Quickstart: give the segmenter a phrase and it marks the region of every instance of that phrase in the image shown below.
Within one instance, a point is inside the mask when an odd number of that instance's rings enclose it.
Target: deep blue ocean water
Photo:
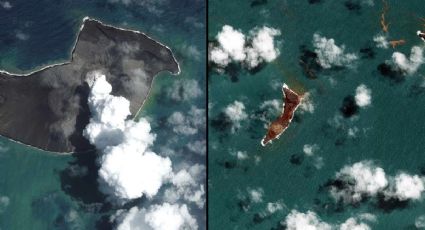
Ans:
[[[408,55],[412,46],[424,46],[423,42],[416,36],[416,31],[424,28],[419,18],[425,15],[425,2],[420,0],[400,1],[388,0],[389,10],[386,16],[390,23],[389,32],[392,39],[406,39],[406,44],[393,49],[378,49],[373,41],[373,37],[382,31],[379,20],[382,8],[382,1],[374,1],[372,6],[360,1],[339,1],[323,0],[310,4],[308,0],[230,1],[214,0],[209,3],[209,22],[208,40],[212,41],[224,25],[230,25],[246,34],[253,28],[265,25],[280,30],[282,35],[277,38],[280,56],[252,75],[245,68],[233,73],[233,78],[227,73],[221,74],[209,70],[209,204],[209,228],[214,229],[276,229],[293,208],[301,212],[315,211],[322,220],[332,224],[340,224],[348,218],[367,212],[376,215],[377,221],[370,224],[372,229],[415,229],[415,220],[424,213],[425,201],[409,202],[407,206],[387,210],[377,207],[373,199],[357,206],[345,205],[339,210],[323,186],[343,167],[364,160],[371,160],[384,169],[389,176],[401,171],[421,175],[425,164],[424,149],[425,127],[421,121],[425,115],[423,87],[424,69],[423,65],[415,74],[405,77],[400,81],[383,76],[377,69],[378,65],[390,59],[393,52],[398,51]],[[314,113],[297,113],[294,120],[280,139],[265,148],[259,144],[266,131],[264,127],[265,122],[251,116],[259,113],[261,103],[267,100],[282,100],[281,85],[283,81],[297,92],[310,92],[315,109]],[[302,46],[312,50],[313,33],[319,33],[328,38],[334,38],[337,45],[345,44],[346,52],[356,53],[359,57],[354,67],[319,72],[317,79],[308,79],[299,63],[302,54]],[[353,95],[360,84],[365,84],[372,91],[372,102],[369,107],[361,108],[355,119],[342,118],[340,126],[328,125],[335,116],[341,116],[340,109],[346,96]],[[235,100],[242,101],[249,118],[241,121],[241,127],[233,133],[224,125],[220,126],[220,113]],[[277,202],[284,204],[284,208],[271,215],[259,215],[265,212],[268,202]],[[263,191],[262,201],[257,203],[249,199],[248,192],[254,189]],[[302,152],[305,144],[316,144],[319,148],[312,158]],[[347,136],[347,130],[355,127],[360,130],[354,139]],[[235,155],[237,151],[246,152],[248,159],[238,160]],[[373,56],[365,58],[360,49],[372,49]],[[321,157],[323,165],[318,167]],[[349,9],[350,3],[356,6]]]
[[[152,149],[160,154],[163,146],[173,149],[177,154],[171,156],[174,163],[185,161],[189,163],[205,163],[205,157],[187,150],[186,145],[194,141],[205,141],[205,136],[203,132],[188,137],[174,135],[171,127],[164,122],[175,111],[186,111],[193,106],[205,109],[205,92],[193,99],[182,101],[173,101],[168,98],[167,91],[179,78],[196,80],[201,90],[206,86],[204,57],[205,53],[205,16],[206,10],[204,1],[167,1],[151,2],[147,5],[141,6],[137,0],[129,5],[119,1],[112,2],[96,0],[82,1],[69,0],[55,1],[42,0],[38,1],[17,0],[9,1],[13,8],[8,9],[0,8],[0,68],[12,72],[27,72],[48,64],[68,60],[71,50],[84,17],[89,16],[100,20],[105,23],[143,31],[153,38],[170,47],[178,60],[182,71],[179,76],[173,76],[167,73],[162,73],[155,79],[151,93],[139,115],[150,118],[153,131],[158,137]],[[113,227],[108,221],[109,216],[115,213],[116,208],[109,205],[97,188],[96,177],[95,153],[62,156],[33,149],[0,137],[0,225],[1,229],[108,229]],[[205,226],[204,209],[192,213],[197,217],[199,226]],[[188,47],[195,49],[198,56],[188,53]],[[139,205],[143,206],[143,200],[127,206]],[[31,122],[30,110],[27,122]]]

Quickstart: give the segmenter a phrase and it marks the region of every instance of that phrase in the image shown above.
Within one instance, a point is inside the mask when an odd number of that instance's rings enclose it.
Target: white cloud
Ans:
[[[235,154],[238,160],[244,160],[248,159],[248,154],[244,151],[237,151],[236,154]]]
[[[255,203],[259,203],[263,201],[262,200],[264,194],[264,190],[261,188],[257,188],[255,189],[248,189],[248,191],[251,201]]]
[[[280,53],[278,49],[275,46],[274,37],[280,35],[280,31],[275,29],[264,26],[260,29],[256,29],[250,32],[251,36],[253,37],[252,42],[252,47],[246,48],[246,58],[245,62],[246,62],[249,68],[254,68],[259,65],[262,61],[269,62],[275,60]]]
[[[3,8],[7,10],[12,8],[13,7],[9,1],[0,1],[0,6]]]
[[[206,154],[206,140],[203,140],[201,141],[198,140],[194,142],[191,142],[186,145],[189,150],[200,155],[205,156]]]
[[[387,187],[388,183],[385,173],[383,169],[374,165],[371,161],[362,161],[354,164],[350,166],[346,166],[339,171],[336,175],[337,179],[346,182],[346,186],[342,189],[338,189],[334,187],[331,188],[331,195],[337,200],[341,200],[347,203],[357,202],[361,200],[363,196],[373,196]]]
[[[303,147],[303,151],[306,155],[311,156],[319,149],[319,146],[316,144],[305,144]]]
[[[199,208],[203,208],[205,203],[205,191],[203,182],[205,173],[205,166],[198,164],[194,164],[187,169],[189,170],[183,169],[176,173],[171,180],[173,187],[169,188],[165,191],[164,198],[167,202],[174,203],[181,199],[196,204]]]
[[[236,129],[240,128],[240,122],[248,118],[248,116],[245,111],[245,107],[243,103],[237,100],[230,104],[224,109],[225,116],[226,115],[232,123],[233,124],[232,131],[233,133]]]
[[[312,98],[312,94],[310,92],[306,92],[303,96],[303,99],[299,105],[299,109],[301,113],[307,112],[310,113],[314,113],[315,109],[315,107]]]
[[[133,199],[146,195],[150,197],[154,196],[166,179],[170,177],[171,171],[171,163],[170,159],[161,157],[148,149],[155,139],[155,135],[150,132],[150,125],[147,120],[143,118],[138,122],[126,119],[130,113],[129,108],[130,104],[128,100],[124,98],[111,95],[112,87],[106,80],[105,75],[97,75],[91,85],[91,90],[88,103],[92,114],[92,118],[84,131],[84,136],[88,138],[102,153],[97,160],[100,165],[99,174],[100,191],[120,199]]]
[[[334,66],[341,67],[346,66],[350,66],[354,61],[358,59],[357,55],[353,53],[345,53],[345,45],[337,46],[334,39],[330,39],[323,37],[319,34],[315,33],[313,36],[313,42],[314,50],[318,56],[318,61],[321,66],[326,69],[330,68]]]
[[[298,212],[297,210],[292,210],[290,214],[286,218],[284,222],[286,225],[288,230],[329,230],[333,229],[348,230],[368,230],[372,229],[366,224],[358,220],[375,221],[374,219],[364,219],[361,215],[357,218],[352,217],[348,219],[340,225],[326,223],[326,222],[322,221],[316,213],[312,211],[308,211],[305,213]]]
[[[388,41],[387,36],[382,34],[377,34],[379,35],[374,36],[373,41],[377,44],[375,45],[379,48],[387,49],[389,46],[390,45]]]
[[[283,102],[280,100],[275,99],[271,100],[267,100],[260,104],[260,109],[267,109],[271,108],[273,113],[280,113],[282,111],[283,107]]]
[[[188,57],[192,58],[197,61],[201,60],[202,55],[198,48],[194,45],[186,45],[186,44],[181,47],[183,53],[185,53]]]
[[[246,58],[246,54],[244,49],[245,47],[245,35],[241,32],[228,25],[225,25],[216,37],[220,45],[220,47],[224,52],[228,54],[231,59],[235,61],[242,61]]]
[[[336,178],[347,184],[341,189],[331,186],[330,194],[337,200],[341,200],[347,203],[352,203],[360,201],[363,196],[373,197],[379,193],[383,193],[386,199],[396,199],[401,201],[412,200],[420,200],[425,189],[424,178],[417,175],[410,175],[406,173],[400,173],[394,177],[387,176],[382,168],[376,166],[370,161],[361,161],[350,166],[346,166],[343,168],[336,174]]]
[[[407,200],[417,200],[421,199],[421,195],[424,190],[425,190],[424,186],[424,182],[423,179],[416,175],[411,175],[404,173],[400,173],[394,178],[394,182],[391,187],[389,191],[384,194],[388,197],[396,197],[397,199],[402,201]]]
[[[29,35],[24,33],[23,31],[17,30],[15,35],[17,39],[22,40],[20,41],[25,41],[29,39]]]
[[[317,214],[311,211],[306,212],[308,213],[303,213],[299,212],[296,210],[292,210],[290,214],[286,217],[285,221],[286,227],[287,225],[287,230],[331,230],[332,226],[325,222],[321,221],[321,220],[317,215]]]
[[[0,196],[0,213],[4,212],[7,207],[9,206],[10,202],[10,201],[9,197],[5,196]]]
[[[359,222],[354,218],[349,218],[340,226],[340,230],[368,230],[372,229],[366,224],[361,222]]]
[[[423,47],[416,46],[412,46],[411,53],[409,58],[408,58],[402,53],[398,52],[394,52],[392,56],[392,62],[402,71],[409,75],[414,74],[424,62],[423,53]]]
[[[172,86],[167,89],[167,93],[168,97],[176,101],[186,101],[197,98],[202,95],[203,92],[199,86],[198,82],[196,80],[192,79],[184,79],[180,80],[176,80],[172,85]]]
[[[415,221],[415,227],[418,229],[425,229],[425,215],[420,215],[422,216],[417,217]]]
[[[193,105],[189,111],[188,111],[186,115],[184,113],[177,111],[172,114],[167,120],[168,123],[173,126],[173,131],[178,134],[189,135],[193,135],[195,134],[206,125],[205,111],[206,110],[197,108]]]
[[[254,68],[263,62],[270,62],[276,59],[280,52],[275,46],[274,37],[279,36],[280,32],[279,30],[265,26],[251,30],[248,37],[243,34],[240,30],[237,30],[228,25],[224,25],[221,31],[216,36],[219,46],[212,48],[209,54],[209,60],[222,67],[226,66],[232,61],[241,63],[245,65],[249,68]]]
[[[144,209],[139,209],[136,207],[131,208],[125,215],[122,220],[120,224],[118,225],[117,230],[194,230],[198,229],[198,225],[196,221],[190,214],[188,209],[186,205],[181,205],[165,203],[161,205],[154,205],[150,206],[148,210]]]
[[[273,214],[279,211],[284,210],[282,209],[286,206],[280,201],[276,201],[278,202],[271,202],[267,203],[267,205],[266,209],[269,214]]]
[[[358,106],[363,107],[367,106],[371,104],[371,91],[366,85],[362,84],[356,88],[355,101]]]

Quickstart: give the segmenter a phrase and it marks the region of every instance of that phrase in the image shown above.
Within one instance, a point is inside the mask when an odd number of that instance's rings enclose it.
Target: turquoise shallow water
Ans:
[[[266,3],[251,7],[251,1],[224,1],[214,0],[209,3],[209,25],[208,38],[211,42],[226,23],[246,33],[254,27],[266,25],[280,30],[282,35],[278,37],[280,56],[253,75],[242,69],[237,75],[237,81],[233,82],[227,74],[219,74],[213,71],[209,72],[209,203],[209,226],[213,229],[276,229],[292,208],[304,212],[311,210],[316,212],[322,220],[334,224],[343,223],[347,218],[366,212],[376,215],[377,221],[369,225],[374,229],[415,229],[414,224],[417,217],[424,214],[424,201],[411,202],[405,207],[387,210],[377,207],[373,199],[355,207],[347,205],[337,210],[327,191],[320,188],[333,177],[343,166],[364,160],[374,160],[389,176],[401,171],[420,175],[425,164],[424,152],[425,128],[421,121],[425,114],[423,89],[419,86],[423,80],[423,66],[414,74],[398,82],[381,75],[377,69],[378,65],[391,58],[394,49],[378,49],[373,42],[373,37],[381,31],[379,20],[382,4],[379,0],[372,7],[359,1],[318,1],[315,5],[306,0],[294,1],[254,1]],[[258,114],[260,104],[266,100],[281,99],[280,85],[284,82],[298,92],[310,92],[315,106],[315,113],[298,113],[287,131],[274,143],[264,148],[258,144],[265,133],[264,122],[251,117],[241,122],[241,128],[234,133],[227,129],[214,128],[213,123],[226,106],[237,100],[243,102],[248,115]],[[347,52],[352,52],[362,57],[360,49],[371,48],[374,54],[373,58],[360,58],[352,68],[319,72],[317,79],[310,79],[305,76],[299,64],[302,44],[311,50],[313,34],[317,32],[328,38],[334,38],[337,45],[344,44]],[[411,47],[415,45],[424,46],[416,36],[415,32],[423,27],[416,16],[425,16],[425,6],[422,0],[406,1],[388,1],[390,8],[386,18],[390,23],[390,37],[396,39],[404,38],[407,43],[396,50],[409,55]],[[356,87],[364,83],[372,92],[372,106],[360,109],[354,120],[341,118],[341,126],[329,125],[329,120],[340,114],[343,99],[349,95],[354,95]],[[259,219],[258,214],[265,213],[267,202],[282,202],[285,207],[280,211]],[[250,190],[259,188],[264,191],[262,202],[256,203],[246,198]],[[303,148],[304,144],[316,144],[319,148],[312,158],[304,155]],[[239,161],[232,153],[239,151],[246,152],[249,159]],[[355,127],[361,131],[353,139],[347,136],[348,129]],[[344,5],[348,2],[358,3],[358,10],[350,10]],[[320,157],[323,162],[323,167],[316,167]]]
[[[134,5],[126,5],[121,2],[113,3],[98,0],[82,1],[23,1],[10,1],[12,8],[7,10],[0,7],[0,69],[16,72],[26,72],[47,64],[67,60],[83,17],[88,16],[98,19],[106,23],[142,31],[170,47],[178,60],[182,71],[179,76],[173,76],[167,73],[162,73],[155,79],[151,93],[139,115],[150,118],[152,130],[158,136],[152,150],[160,154],[165,154],[161,147],[165,146],[177,152],[171,157],[175,165],[181,162],[205,164],[205,156],[187,151],[188,142],[205,141],[205,134],[201,129],[196,135],[176,137],[169,125],[165,121],[175,110],[184,112],[193,106],[203,109],[205,102],[205,94],[201,92],[197,97],[179,101],[172,101],[167,93],[176,81],[181,79],[195,80],[202,91],[205,85],[205,63],[203,57],[205,53],[205,5],[203,1],[171,1],[151,2],[144,6],[139,6],[136,0]],[[98,190],[96,181],[97,175],[95,161],[96,153],[88,153],[84,155],[57,155],[23,146],[0,137],[0,211],[0,229],[110,229],[114,226],[108,222],[109,217],[120,207],[111,207]],[[191,213],[197,218],[199,227],[205,226],[204,210],[191,207]],[[123,208],[127,209],[135,205],[143,206],[143,198]],[[30,114],[27,122],[31,122]]]

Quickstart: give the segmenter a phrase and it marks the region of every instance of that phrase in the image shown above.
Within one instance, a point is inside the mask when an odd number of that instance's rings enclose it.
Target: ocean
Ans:
[[[425,127],[420,120],[425,116],[424,78],[424,67],[419,67],[414,73],[405,75],[383,75],[378,66],[391,60],[393,52],[398,51],[409,57],[413,46],[423,47],[424,43],[416,35],[416,31],[425,28],[420,18],[425,14],[425,3],[420,0],[402,1],[388,0],[388,10],[385,17],[389,25],[389,39],[404,39],[406,43],[397,47],[379,48],[372,38],[382,33],[380,18],[384,6],[382,1],[364,1],[358,0],[334,1],[326,0],[232,1],[214,0],[209,2],[209,20],[208,41],[214,41],[224,25],[229,25],[247,35],[253,28],[265,26],[280,30],[281,35],[275,37],[275,42],[280,54],[276,59],[265,64],[258,71],[251,71],[239,66],[223,73],[218,72],[211,68],[208,73],[209,110],[209,228],[214,229],[284,229],[285,220],[293,209],[303,213],[312,211],[324,222],[337,227],[351,217],[357,217],[365,213],[372,214],[375,219],[367,223],[373,229],[420,229],[420,217],[425,214],[423,199],[404,202],[382,203],[372,196],[354,204],[337,203],[331,196],[328,185],[342,168],[358,162],[372,161],[390,177],[402,172],[421,177],[424,175],[425,159],[424,154]],[[309,93],[309,98],[314,106],[314,112],[297,110],[293,121],[281,137],[265,147],[260,146],[260,142],[266,131],[267,124],[280,113],[259,108],[265,101],[276,100],[282,104],[281,86],[284,82],[297,93]],[[336,45],[345,47],[344,52],[356,54],[357,58],[350,66],[318,70],[315,79],[304,72],[300,60],[309,56],[306,50],[314,51],[313,38],[314,34],[333,39]],[[358,108],[355,115],[345,118],[341,110],[345,98],[353,98],[356,93],[356,88],[363,84],[371,91],[371,105]],[[222,114],[225,109],[236,101],[243,103],[246,118],[239,120],[239,128]]]
[[[185,112],[192,108],[205,109],[205,95],[204,89],[206,84],[205,55],[205,22],[206,6],[203,1],[105,1],[95,0],[31,1],[17,0],[8,2],[0,1],[0,68],[10,72],[21,73],[28,72],[49,64],[65,61],[69,59],[69,55],[84,17],[89,16],[115,26],[139,30],[171,48],[181,68],[181,74],[177,76],[161,72],[154,81],[151,92],[138,116],[148,118],[156,137],[152,150],[161,155],[170,157],[175,165],[198,163],[205,166],[205,151],[202,145],[196,149],[187,148],[192,143],[205,143],[205,124],[201,124],[198,132],[187,135],[177,135],[167,120],[174,112]],[[125,206],[115,206],[108,203],[106,197],[98,190],[97,177],[96,152],[70,155],[60,155],[39,150],[0,137],[0,229],[111,229],[115,226],[108,220],[120,209],[126,210],[134,206],[145,207],[149,203],[146,199],[136,200]],[[200,228],[205,228],[205,208],[198,208],[190,206],[191,214],[195,217]],[[189,80],[195,88],[197,94],[191,94],[181,87]],[[28,111],[28,122],[31,122],[31,111]],[[172,92],[177,89],[181,94]]]

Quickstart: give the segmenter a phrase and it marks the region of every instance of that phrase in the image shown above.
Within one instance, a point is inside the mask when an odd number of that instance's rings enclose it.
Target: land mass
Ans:
[[[285,84],[284,84],[282,88],[282,92],[284,97],[284,107],[282,112],[280,116],[276,120],[271,123],[265,136],[261,141],[261,145],[264,146],[271,142],[273,139],[278,139],[283,132],[287,129],[293,118],[295,112],[302,100],[302,96],[300,96],[293,91]]]
[[[84,152],[94,148],[82,135],[85,126],[89,123],[90,113],[87,102],[90,89],[86,81],[93,72],[100,72],[106,75],[107,80],[113,87],[112,95],[122,96],[130,100],[130,110],[133,117],[135,115],[147,97],[154,77],[161,71],[167,71],[177,75],[180,71],[179,66],[170,49],[166,46],[137,31],[118,28],[104,24],[97,20],[86,17],[84,19],[68,62],[51,65],[27,74],[15,74],[0,70],[0,135],[8,138],[43,150],[55,152]]]

